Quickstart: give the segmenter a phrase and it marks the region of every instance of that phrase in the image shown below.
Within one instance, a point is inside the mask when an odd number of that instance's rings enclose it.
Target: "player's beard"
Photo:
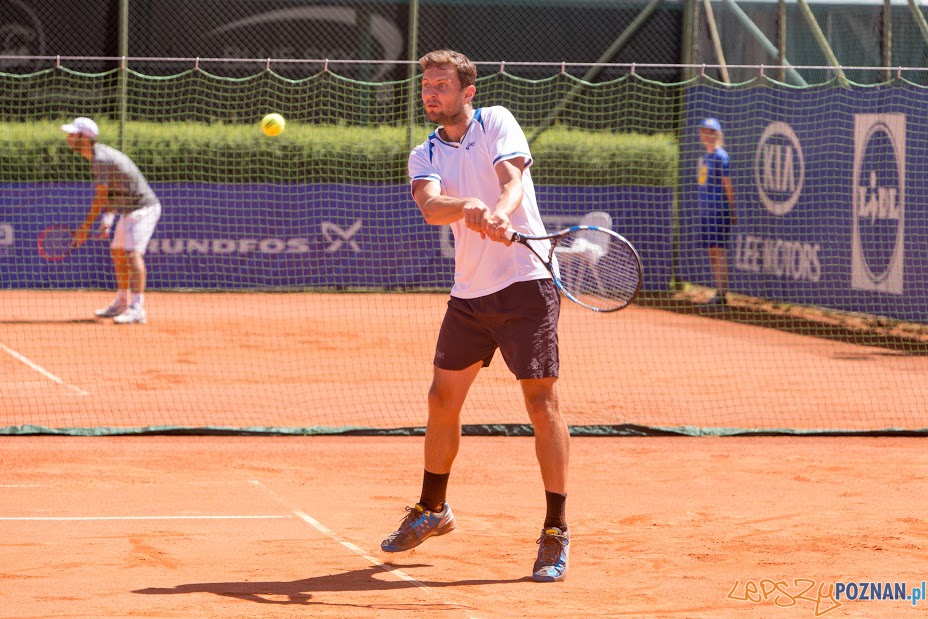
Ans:
[[[445,108],[435,111],[426,111],[427,118],[434,123],[442,125],[450,125],[466,123],[469,111],[465,103],[463,93],[456,101],[455,109],[450,110]]]
[[[444,110],[431,112],[427,112],[427,117],[431,122],[442,125],[451,125],[466,121],[467,116],[466,109],[460,108],[452,113],[450,113]]]

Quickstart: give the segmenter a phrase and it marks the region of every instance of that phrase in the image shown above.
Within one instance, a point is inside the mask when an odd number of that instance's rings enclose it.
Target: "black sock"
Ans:
[[[544,525],[545,529],[553,527],[557,527],[563,532],[567,530],[566,511],[566,494],[561,494],[545,491],[547,510]]]
[[[428,510],[435,511],[441,511],[444,506],[448,481],[450,473],[442,474],[434,474],[426,470],[424,472],[421,497],[419,503]]]

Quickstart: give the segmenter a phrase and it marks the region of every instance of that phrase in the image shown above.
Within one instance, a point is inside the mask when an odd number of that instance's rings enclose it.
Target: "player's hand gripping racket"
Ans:
[[[568,299],[595,312],[613,312],[626,307],[637,295],[641,287],[643,276],[641,260],[634,246],[625,238],[609,229],[586,225],[576,225],[546,236],[528,236],[511,229],[506,232],[508,238],[527,247],[540,258],[553,277],[556,285]],[[550,249],[546,252],[536,241],[550,240]]]

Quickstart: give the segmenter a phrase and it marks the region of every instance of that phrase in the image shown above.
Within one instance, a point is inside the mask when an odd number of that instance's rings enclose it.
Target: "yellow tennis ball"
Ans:
[[[275,113],[269,113],[261,120],[261,129],[266,135],[272,137],[280,135],[284,129],[285,125],[285,120],[282,115]]]

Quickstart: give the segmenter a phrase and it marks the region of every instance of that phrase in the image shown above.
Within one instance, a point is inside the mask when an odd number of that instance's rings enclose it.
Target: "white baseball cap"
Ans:
[[[97,125],[92,119],[84,117],[77,117],[69,124],[64,125],[61,127],[64,132],[71,134],[79,134],[87,137],[96,140],[99,134],[99,130]]]

